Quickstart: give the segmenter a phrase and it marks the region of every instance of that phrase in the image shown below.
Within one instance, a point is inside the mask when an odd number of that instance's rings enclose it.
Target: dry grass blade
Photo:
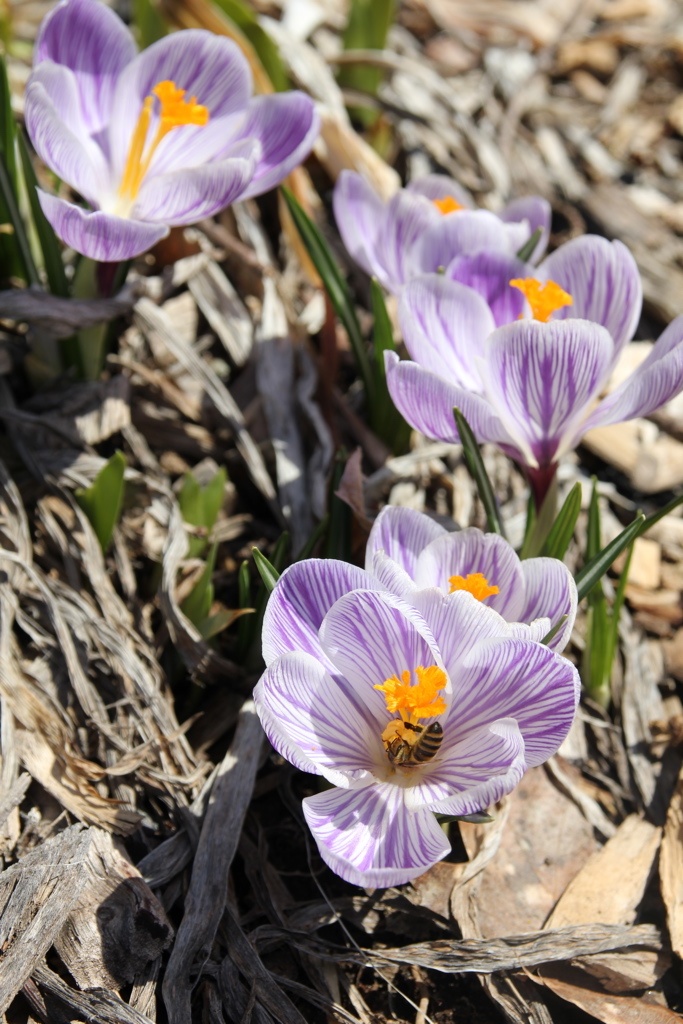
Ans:
[[[253,702],[249,699],[243,706],[234,740],[216,776],[207,813],[204,820],[194,861],[191,881],[185,902],[185,911],[170,958],[163,987],[164,998],[170,1024],[186,1024],[190,1019],[193,976],[208,958],[226,904],[229,868],[236,851],[243,820],[250,800],[259,759],[263,735]],[[215,870],[220,863],[221,871]]]

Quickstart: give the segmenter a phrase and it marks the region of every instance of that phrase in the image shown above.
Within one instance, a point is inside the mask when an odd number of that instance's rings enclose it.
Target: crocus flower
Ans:
[[[418,275],[450,265],[457,256],[483,250],[503,253],[511,257],[523,247],[539,227],[541,234],[533,255],[536,260],[544,253],[548,241],[551,210],[547,200],[534,196],[514,200],[498,216],[486,210],[473,210],[470,196],[452,179],[441,175],[428,175],[413,182],[384,203],[362,176],[352,171],[342,171],[335,188],[333,203],[337,226],[348,251],[356,262],[391,292],[398,292],[405,283]]]
[[[577,592],[574,580],[568,568],[559,559],[539,557],[521,561],[510,544],[500,536],[473,528],[449,531],[427,515],[410,508],[387,506],[377,516],[368,538],[365,562],[366,571],[400,598],[411,604],[415,593],[434,587],[444,594],[464,590],[498,612],[513,627],[515,634],[540,641],[558,626],[548,645],[561,652],[569,641],[576,614]]]
[[[601,398],[620,348],[631,333],[632,314],[610,304],[610,295],[593,280],[591,304],[597,320],[555,317],[547,308],[535,309],[540,316],[516,320],[497,328],[491,308],[479,293],[464,284],[431,274],[411,283],[402,291],[399,317],[410,360],[400,362],[395,353],[386,353],[387,382],[393,401],[408,422],[431,438],[458,441],[452,409],[459,406],[480,442],[492,441],[524,468],[540,504],[562,455],[576,446],[584,433],[593,428],[651,414],[683,389],[683,315],[670,324],[639,368],[606,397]],[[590,297],[591,285],[586,281],[584,295]]]
[[[360,885],[382,887],[403,883],[422,873],[449,852],[449,843],[433,814],[460,815],[478,812],[512,790],[528,767],[540,764],[555,752],[571,726],[580,690],[577,671],[563,656],[532,640],[520,638],[502,616],[464,590],[444,595],[433,587],[416,593],[409,604],[386,590],[364,570],[335,560],[306,560],[291,567],[280,578],[269,600],[263,626],[263,652],[267,667],[253,694],[265,732],[275,748],[299,769],[321,776],[335,787],[304,799],[303,812],[325,862],[346,880]]]
[[[167,36],[138,55],[129,31],[109,7],[95,0],[63,0],[44,18],[35,47],[34,67],[26,88],[25,123],[35,150],[48,167],[89,203],[88,210],[39,189],[40,204],[58,236],[76,250],[98,261],[118,261],[139,255],[168,234],[169,226],[189,224],[215,213],[236,200],[258,195],[274,187],[309,153],[319,127],[312,101],[299,91],[251,99],[252,83],[246,60],[234,42],[201,30],[185,30]]]

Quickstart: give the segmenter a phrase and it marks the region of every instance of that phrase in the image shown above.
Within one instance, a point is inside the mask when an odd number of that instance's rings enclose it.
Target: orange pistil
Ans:
[[[403,672],[400,679],[395,675],[387,679],[381,684],[377,684],[373,687],[383,692],[386,700],[387,710],[392,713],[398,712],[403,720],[415,723],[419,718],[429,718],[442,714],[446,708],[445,699],[438,693],[446,686],[447,680],[446,673],[435,665],[427,667],[419,666],[414,671],[418,681],[414,684],[411,683],[412,672],[408,671]]]
[[[448,195],[432,201],[442,215],[462,210],[464,207],[453,197]]]
[[[509,284],[521,291],[527,300],[531,308],[533,318],[541,322],[547,322],[555,311],[565,306],[571,306],[573,302],[573,297],[553,281],[542,282],[534,278],[512,279]]]
[[[175,128],[187,125],[205,126],[210,118],[208,108],[197,103],[196,97],[184,100],[186,90],[180,89],[170,79],[158,83],[152,90],[152,94],[146,98],[136,126],[132,136],[127,158],[118,192],[120,198],[129,203],[136,198],[157,147],[165,136]],[[147,141],[155,96],[159,102],[159,120],[156,133],[148,145]]]
[[[465,577],[458,575],[454,575],[449,578],[450,592],[461,591],[468,591],[477,601],[483,601],[489,597],[499,593],[499,587],[490,585],[485,576],[481,573],[469,574]]]

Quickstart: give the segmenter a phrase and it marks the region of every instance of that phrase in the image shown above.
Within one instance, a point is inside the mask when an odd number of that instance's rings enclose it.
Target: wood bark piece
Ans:
[[[605,951],[635,947],[658,950],[662,944],[662,933],[653,925],[624,926],[618,925],[588,924],[495,939],[469,940],[440,940],[381,950],[363,950],[364,957],[378,965],[384,961],[413,964],[446,973],[491,972],[514,969]],[[353,954],[345,954],[343,959],[354,959]]]
[[[683,958],[683,771],[682,769],[670,804],[664,829],[660,861],[660,878],[662,895],[666,909],[669,932],[672,948],[679,957]]]
[[[4,1012],[54,941],[82,893],[91,883],[98,860],[97,832],[93,829],[83,830],[81,826],[73,826],[48,841],[0,875],[0,944],[2,967],[0,974],[0,1013]]]
[[[39,1005],[42,1018],[50,1024],[117,1024],[154,1024],[150,1019],[123,1001],[117,994],[100,988],[84,992],[80,992],[66,984],[58,975],[45,966],[40,966],[34,972],[30,986],[24,991],[31,1003]]]
[[[630,815],[621,825],[614,836],[590,858],[585,866],[568,885],[548,919],[547,926],[553,928],[593,922],[629,925],[635,920],[636,912],[652,873],[662,831],[638,816]]]
[[[118,852],[108,833],[99,832],[95,846],[99,862],[94,859],[93,875],[87,888],[80,896],[54,943],[56,949],[80,989],[103,988],[118,990],[123,985],[128,984],[165,950],[172,941],[173,931],[162,907],[133,865]]]
[[[578,1007],[605,1024],[674,1024],[681,1021],[680,1015],[662,1006],[647,1002],[640,998],[621,996],[595,991],[559,977],[552,977],[545,974],[541,977],[535,977],[534,981],[551,989],[556,995]],[[581,981],[581,973],[563,967],[560,973]]]
[[[191,1019],[191,995],[194,973],[208,958],[226,903],[229,871],[237,846],[245,814],[251,798],[264,733],[250,698],[244,704],[240,713],[234,740],[218,771],[199,839],[191,880],[185,903],[185,912],[166,971],[163,989],[169,1024],[187,1024]]]

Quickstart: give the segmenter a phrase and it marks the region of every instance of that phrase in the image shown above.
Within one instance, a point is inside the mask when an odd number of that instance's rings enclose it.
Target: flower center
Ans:
[[[419,666],[413,670],[418,682],[412,683],[412,672],[403,671],[400,679],[396,675],[373,687],[384,693],[387,709],[392,714],[398,713],[399,717],[391,720],[381,735],[391,766],[413,767],[431,759],[437,752],[443,739],[443,730],[437,722],[426,727],[419,724],[419,719],[436,717],[446,710],[446,702],[439,692],[447,685],[446,673],[436,665],[427,667]]]
[[[441,198],[435,199],[434,198],[433,203],[442,215],[462,210],[464,207],[451,196],[447,195]]]
[[[563,307],[573,305],[573,297],[556,283],[550,280],[543,282],[533,278],[512,279],[509,284],[521,291],[527,300],[531,308],[533,318],[541,322],[547,322],[553,313]]]
[[[466,578],[460,575],[456,575],[449,577],[450,590],[451,593],[458,591],[468,591],[477,601],[483,601],[489,597],[498,594],[500,591],[498,586],[490,585],[486,577],[481,573],[468,574]]]
[[[130,144],[127,158],[118,192],[120,199],[130,202],[135,199],[151,163],[154,154],[163,138],[175,128],[187,125],[205,126],[210,118],[208,108],[197,103],[196,96],[185,101],[186,90],[178,88],[173,81],[166,80],[158,83],[152,90],[152,94],[145,99]],[[154,98],[159,100],[158,126],[155,135],[148,141]]]

